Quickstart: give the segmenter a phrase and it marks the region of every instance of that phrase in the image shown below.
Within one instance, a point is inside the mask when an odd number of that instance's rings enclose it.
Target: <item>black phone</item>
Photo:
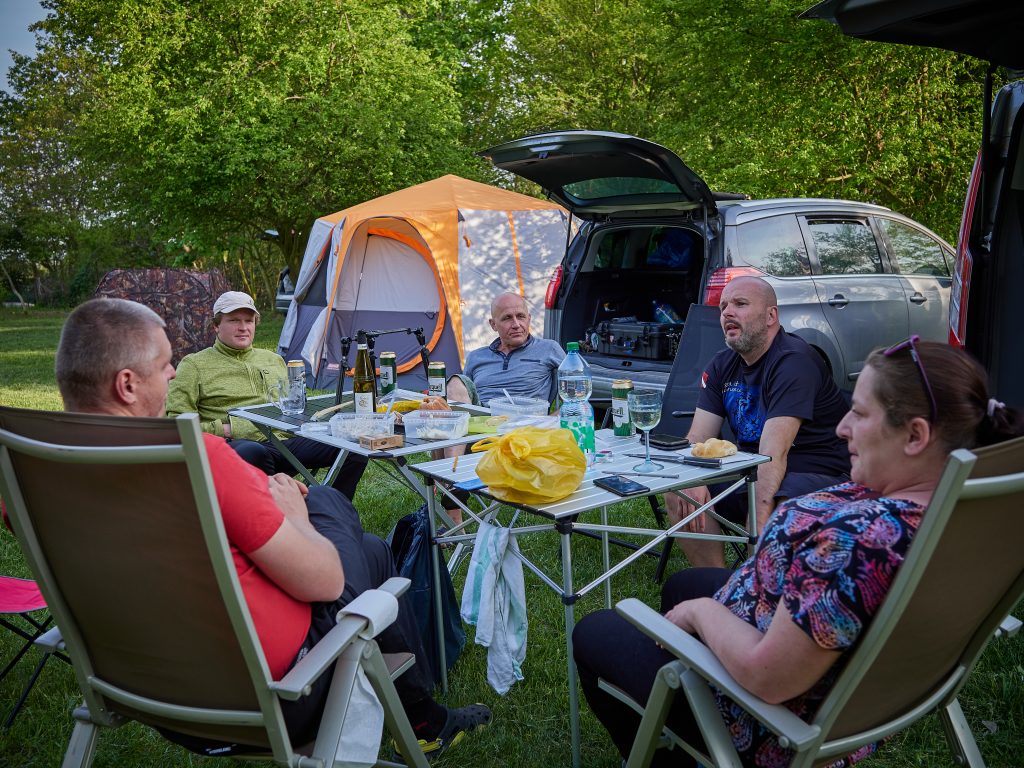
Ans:
[[[659,448],[669,450],[675,450],[687,447],[690,441],[687,438],[675,436],[667,433],[650,433],[650,445]]]
[[[646,486],[619,475],[610,475],[612,476],[597,478],[593,481],[595,486],[602,488],[620,496],[629,496],[646,493],[650,493],[650,489]]]

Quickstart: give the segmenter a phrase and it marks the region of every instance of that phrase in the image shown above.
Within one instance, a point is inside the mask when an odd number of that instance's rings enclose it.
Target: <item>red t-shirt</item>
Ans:
[[[279,587],[252,562],[247,555],[263,546],[279,529],[285,517],[273,500],[268,488],[268,478],[264,473],[242,460],[220,437],[204,434],[204,440],[224,525],[243,592],[273,678],[279,680],[290,667],[309,630],[311,618],[310,604],[292,597]]]

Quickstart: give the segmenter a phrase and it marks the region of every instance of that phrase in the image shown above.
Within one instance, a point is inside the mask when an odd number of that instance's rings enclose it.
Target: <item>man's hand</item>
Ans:
[[[229,439],[232,437],[231,425],[230,420],[223,422],[223,434],[224,438]]]
[[[665,494],[666,509],[671,525],[674,525],[694,511],[697,507],[693,505],[675,493],[670,492]],[[710,497],[710,492],[706,486],[700,486],[684,490],[685,493],[700,505],[706,504]],[[682,531],[697,533],[703,533],[705,529],[705,515],[702,513],[682,527]]]
[[[294,523],[309,526],[308,511],[305,502],[305,497],[308,493],[308,488],[287,474],[278,473],[267,478],[270,493],[276,503],[288,519]]]

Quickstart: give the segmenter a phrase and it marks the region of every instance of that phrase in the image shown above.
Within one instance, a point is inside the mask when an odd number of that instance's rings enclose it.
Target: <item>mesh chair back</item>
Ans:
[[[828,732],[829,740],[881,726],[937,692],[959,668],[965,678],[997,627],[1024,594],[1024,514],[1024,477],[1019,478],[1015,490],[988,497],[975,495],[971,485],[979,479],[1024,472],[1024,437],[977,451],[970,478],[916,584],[890,633],[878,640],[874,625],[865,633],[864,644],[881,642],[881,647]],[[942,502],[937,493],[925,515],[925,520]],[[919,541],[915,540],[904,568],[909,566]],[[852,658],[848,670],[858,674]]]
[[[44,459],[12,451],[11,459],[32,529],[18,533],[35,539],[48,575],[39,582],[68,644],[81,685],[85,669],[107,683],[148,698],[180,705],[221,709],[260,711],[252,677],[216,577],[185,459],[157,464],[104,463],[100,461],[64,461],[73,454]],[[25,411],[0,408],[0,427],[25,437],[68,446],[137,446],[182,444],[176,421]],[[198,736],[265,746],[268,742],[264,728],[211,726],[149,715],[105,696],[104,707],[146,723]],[[223,556],[232,563],[222,538]]]
[[[692,304],[687,314],[676,356],[666,386],[663,402],[662,417],[657,431],[685,437],[692,421],[691,417],[675,418],[671,415],[673,411],[694,411],[701,386],[701,378],[712,357],[721,350],[726,349],[723,332],[720,323],[720,309],[716,306]]]

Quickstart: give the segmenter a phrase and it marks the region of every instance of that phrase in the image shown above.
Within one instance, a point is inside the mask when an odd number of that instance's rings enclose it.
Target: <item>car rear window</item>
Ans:
[[[571,196],[582,201],[592,201],[625,196],[659,194],[680,195],[682,191],[678,186],[668,180],[639,177],[604,177],[565,184],[564,189]]]
[[[797,220],[792,216],[786,215],[746,222],[737,227],[738,253],[733,255],[732,266],[751,266],[775,277],[798,277],[810,275],[811,271],[807,252]]]
[[[879,220],[888,238],[891,249],[891,258],[900,273],[941,276],[949,276],[949,266],[942,248],[933,238],[921,231],[898,221],[883,218]]]
[[[808,219],[807,223],[815,248],[822,273],[826,275],[864,274],[883,273],[880,254],[874,235],[866,221],[852,220]]]

